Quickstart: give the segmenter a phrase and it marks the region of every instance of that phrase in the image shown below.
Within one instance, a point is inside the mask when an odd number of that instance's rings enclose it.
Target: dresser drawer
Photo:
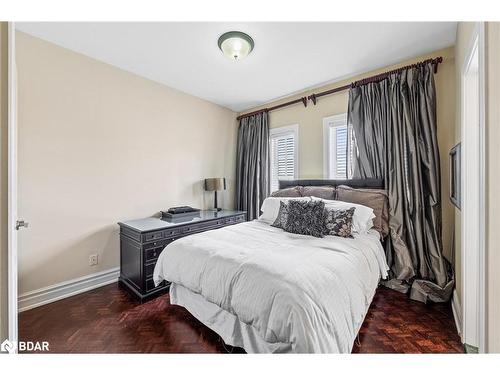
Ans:
[[[244,221],[244,216],[235,216],[233,217],[228,217],[197,223],[192,224],[188,226],[181,228],[182,232],[182,235],[187,235],[191,233],[195,233],[213,229],[219,228],[223,226],[238,223]]]
[[[151,262],[153,263],[147,263],[145,266],[145,271],[144,269],[145,275],[145,277],[148,278],[152,277],[154,272],[155,264],[156,266],[156,261]]]
[[[175,239],[176,238],[169,238],[171,239],[164,240],[160,240],[144,244],[143,247],[144,251],[145,250],[157,247],[164,247]]]
[[[187,235],[191,233],[195,233],[200,232],[219,227],[224,224],[224,219],[220,219],[218,220],[214,220],[202,222],[190,225],[182,228],[182,233],[183,235]]]
[[[168,229],[163,231],[163,234],[164,238],[169,238],[173,236],[179,236],[177,235],[181,234],[181,228],[174,228],[172,229]]]
[[[143,234],[143,242],[147,242],[156,240],[164,238],[163,237],[163,231],[157,231],[155,232],[154,232]]]
[[[243,216],[233,216],[235,217],[230,217],[226,219],[226,224],[234,224],[245,221]]]
[[[145,262],[149,262],[152,261],[157,260],[161,252],[163,251],[164,247],[162,246],[163,247],[158,247],[147,249],[145,251]]]

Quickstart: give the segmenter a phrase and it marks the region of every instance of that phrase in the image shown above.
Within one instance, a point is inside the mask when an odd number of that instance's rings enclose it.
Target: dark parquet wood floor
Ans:
[[[196,320],[185,308],[169,304],[169,295],[165,294],[143,304],[137,302],[116,283],[21,313],[19,317],[19,332],[20,340],[31,341],[49,341],[51,353],[228,353],[245,353],[241,348],[225,347],[219,336]],[[405,295],[381,287],[377,292],[360,332],[360,344],[355,344],[353,352],[358,353],[462,353],[463,349],[456,331],[450,307],[446,304],[431,304],[427,305],[409,300]]]

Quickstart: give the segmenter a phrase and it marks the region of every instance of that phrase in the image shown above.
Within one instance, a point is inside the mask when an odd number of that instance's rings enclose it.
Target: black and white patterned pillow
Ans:
[[[354,207],[346,210],[339,210],[325,209],[324,225],[324,235],[333,235],[343,237],[353,237],[351,233],[352,229],[353,216],[355,211]]]
[[[278,213],[278,214],[274,222],[271,226],[278,228],[284,229],[285,226],[287,221],[288,215],[288,204],[285,202],[281,201],[280,203],[280,207]]]
[[[316,237],[323,237],[325,221],[324,215],[325,213],[325,205],[323,201],[291,201],[288,202],[286,223],[283,229],[288,232],[297,234],[310,235]]]

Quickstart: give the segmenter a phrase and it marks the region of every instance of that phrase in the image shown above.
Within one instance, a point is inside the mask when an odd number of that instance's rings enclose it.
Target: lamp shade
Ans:
[[[226,190],[226,182],[225,178],[207,178],[209,179],[205,179],[205,190],[208,191],[213,191]]]

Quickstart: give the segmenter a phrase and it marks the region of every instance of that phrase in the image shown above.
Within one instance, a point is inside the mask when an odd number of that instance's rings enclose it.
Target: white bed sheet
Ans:
[[[386,277],[388,269],[378,233],[374,231],[348,239],[332,236],[318,238],[288,233],[256,220],[182,238],[168,245],[159,257],[154,273],[155,284],[167,279],[175,284],[173,292],[185,289],[199,301],[185,306],[192,314],[218,333],[228,344],[242,346],[249,352],[346,353],[350,352],[357,333],[363,321],[376,289],[379,279]],[[216,306],[219,310],[210,315],[200,309],[201,299],[207,302],[206,306]],[[258,341],[258,345],[251,345],[249,340]],[[242,327],[247,331],[245,340]],[[240,343],[235,343],[235,337],[239,339]]]
[[[269,343],[263,340],[258,332],[251,326],[240,321],[237,316],[230,313],[216,305],[208,301],[201,296],[178,284],[172,283],[170,287],[170,303],[176,305],[182,306],[188,310],[195,318],[214,331],[222,338],[225,344],[237,347],[245,348],[247,353],[289,353],[293,351],[290,343]]]

